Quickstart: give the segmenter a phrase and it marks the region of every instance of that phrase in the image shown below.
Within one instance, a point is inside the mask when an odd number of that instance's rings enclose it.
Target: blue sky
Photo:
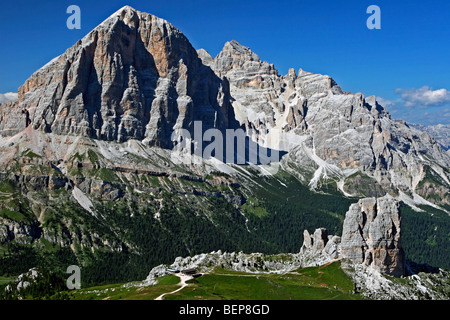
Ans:
[[[404,1],[366,0],[331,1],[321,0],[236,1],[198,0],[172,1],[168,0],[124,1],[117,0],[101,1],[69,0],[43,1],[17,0],[3,3],[0,13],[0,93],[14,92],[32,73],[54,57],[62,53],[110,15],[124,5],[130,5],[136,9],[154,14],[171,22],[187,36],[195,48],[204,48],[214,56],[220,51],[225,42],[233,39],[250,48],[264,60],[274,63],[280,74],[286,74],[289,67],[332,76],[344,91],[374,95],[382,98],[393,117],[424,124],[450,123],[450,22],[450,2],[446,0],[421,1],[415,0]],[[67,7],[74,4],[81,8],[81,30],[70,30],[66,27]],[[365,10],[372,4],[381,7],[381,30],[370,30],[365,26],[369,15]]]

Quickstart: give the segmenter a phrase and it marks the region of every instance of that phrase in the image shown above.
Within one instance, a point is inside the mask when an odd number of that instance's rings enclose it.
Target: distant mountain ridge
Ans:
[[[449,150],[450,148],[450,124],[425,125],[419,124],[414,124],[408,123],[408,125],[420,130],[428,133],[432,136],[442,145],[445,150]]]

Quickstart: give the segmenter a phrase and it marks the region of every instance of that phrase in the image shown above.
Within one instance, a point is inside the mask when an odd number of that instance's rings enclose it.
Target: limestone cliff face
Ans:
[[[401,220],[398,201],[387,195],[381,198],[365,198],[350,206],[345,218],[343,225],[342,237],[328,235],[327,230],[323,228],[316,229],[311,236],[307,230],[304,231],[304,241],[300,253],[317,255],[324,261],[336,259],[347,259],[356,264],[363,264],[371,267],[382,273],[396,277],[405,275],[405,258],[401,243]]]
[[[404,254],[401,244],[401,220],[398,202],[390,196],[380,198],[366,198],[351,206],[346,214],[343,227],[343,233],[341,243],[342,257],[347,258],[357,263],[363,263],[371,266],[388,275],[399,276],[404,274],[405,268]]]
[[[340,245],[341,239],[339,236],[329,235],[327,229],[323,228],[319,228],[311,235],[308,230],[304,230],[304,241],[299,253],[303,254],[308,253],[318,253],[322,255],[325,259],[338,259],[340,254]]]
[[[1,218],[0,221],[0,244],[13,240],[17,243],[26,244],[32,243],[34,239],[39,238],[41,234],[40,226],[36,223],[31,223],[17,222],[9,219]]]
[[[0,105],[0,132],[2,135],[11,136],[17,134],[25,128],[30,124],[29,114],[27,108],[21,108],[17,102],[8,101]]]
[[[416,188],[429,167],[434,173],[442,177],[444,188],[448,194],[450,177],[446,169],[450,164],[449,156],[430,135],[410,127],[405,122],[392,119],[386,109],[380,105],[374,96],[367,97],[360,93],[352,94],[343,91],[331,77],[307,72],[301,69],[298,74],[291,68],[286,76],[280,76],[274,66],[262,60],[247,47],[241,45],[234,40],[225,44],[223,49],[212,62],[208,58],[208,63],[219,76],[229,81],[230,90],[234,112],[238,121],[247,128],[254,139],[273,148],[289,151],[288,156],[284,158],[283,167],[294,174],[314,188],[320,186],[320,180],[330,178],[336,181],[343,192],[360,195],[351,188],[360,177],[354,177],[347,179],[357,171],[363,172],[366,177],[362,185],[370,186],[368,192],[364,192],[363,196],[382,196],[387,193],[396,194],[399,189],[411,195],[416,192],[425,196],[428,201],[449,203],[450,199],[439,190],[432,196]]]
[[[220,53],[214,58],[203,49],[195,50],[184,35],[167,21],[126,6],[116,12],[65,52],[34,73],[19,89],[19,101],[0,104],[0,136],[13,136],[27,129],[62,136],[71,135],[118,142],[138,140],[148,146],[169,149],[173,147],[171,135],[181,129],[193,130],[193,122],[201,119],[203,129],[216,128],[223,130],[244,127],[249,136],[260,145],[288,152],[281,160],[282,167],[315,190],[325,181],[333,180],[343,194],[364,197],[373,196],[380,197],[387,193],[406,201],[421,203],[450,204],[450,157],[429,134],[410,127],[402,120],[394,120],[373,96],[367,97],[360,93],[352,94],[346,92],[329,76],[291,69],[285,76],[280,75],[273,65],[261,60],[255,52],[235,41],[227,42]]]
[[[137,11],[127,6],[116,12],[82,39],[64,53],[33,74],[19,89],[19,100],[17,105],[1,107],[11,109],[15,120],[4,120],[0,117],[0,128],[3,135],[13,134],[22,130],[31,123],[33,128],[62,135],[66,134],[81,135],[109,141],[125,141],[131,139],[145,140],[151,145],[170,147],[171,143],[170,137],[173,131],[180,128],[190,129],[194,120],[203,120],[203,127],[229,127],[229,116],[228,99],[223,99],[227,94],[223,89],[220,79],[208,68],[204,66],[186,37],[172,25],[166,21],[149,14]]]

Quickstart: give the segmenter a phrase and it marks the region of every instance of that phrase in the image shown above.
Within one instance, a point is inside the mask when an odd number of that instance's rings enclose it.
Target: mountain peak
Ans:
[[[138,11],[132,7],[128,5],[126,5],[124,6],[117,11],[117,12],[128,11]]]
[[[252,52],[252,50],[248,47],[242,45],[238,42],[236,40],[233,40],[226,42],[222,50],[222,52],[224,52],[241,55],[254,56],[258,57],[257,59],[259,60],[259,58],[256,54]]]
[[[18,133],[31,123],[33,128],[46,132],[86,136],[103,140],[125,141],[129,139],[145,140],[149,144],[167,147],[171,144],[170,136],[175,124],[185,126],[198,116],[192,109],[192,105],[202,106],[202,112],[209,111],[207,119],[215,119],[215,109],[220,109],[219,102],[212,103],[209,98],[210,94],[217,97],[219,85],[206,89],[201,86],[202,81],[213,84],[217,79],[215,74],[204,69],[196,51],[182,32],[165,20],[144,12],[140,12],[129,6],[124,6],[111,15],[74,45],[31,76],[19,90],[19,106],[29,113],[19,117],[24,121],[15,121],[14,130],[7,132]]]
[[[164,19],[158,17],[149,13],[139,11],[132,7],[127,5],[118,10],[112,14],[101,23],[95,28],[91,32],[91,33],[100,27],[109,28],[113,26],[118,21],[122,21],[126,25],[132,28],[136,28],[140,25],[140,21],[147,21],[156,24],[158,28],[163,29],[162,25],[165,25],[168,30],[173,31],[181,32],[175,28],[172,24]],[[145,26],[148,26],[148,23],[143,22]],[[88,34],[86,37],[90,36]]]
[[[430,167],[418,154],[427,153],[442,169],[436,169],[444,186],[449,185],[446,168],[450,162],[449,156],[428,136],[419,136],[402,123],[393,121],[373,97],[346,93],[328,76],[300,71],[296,77],[293,68],[287,76],[279,76],[273,64],[263,61],[249,48],[234,40],[228,41],[214,60],[205,50],[196,51],[185,36],[169,22],[126,5],[114,13],[105,22],[60,56],[32,75],[19,90],[19,101],[12,106],[3,106],[0,110],[0,134],[12,136],[30,127],[35,130],[60,135],[75,135],[106,141],[140,140],[146,145],[173,148],[172,133],[180,129],[192,130],[194,121],[203,120],[203,129],[216,128],[225,129],[237,127],[237,123],[250,132],[258,132],[256,138],[267,143],[269,148],[290,152],[284,159],[296,163],[307,164],[303,181],[315,189],[324,180],[336,176],[344,193],[354,194],[359,191],[354,185],[364,185],[364,195],[383,195],[398,186],[408,185],[412,192],[428,196],[428,185],[419,184],[420,176]],[[365,188],[366,181],[356,176],[344,181],[355,169],[370,175],[373,188]],[[433,191],[446,204],[450,203],[447,186]]]
[[[197,50],[198,57],[201,59],[203,64],[209,66],[213,65],[214,61],[214,60],[210,54],[204,49],[202,48]]]
[[[227,41],[224,46],[225,47],[229,47],[233,48],[237,50],[244,49],[249,49],[248,47],[241,45],[238,41],[234,40],[230,40],[232,41]]]
[[[138,12],[138,11],[130,6],[126,5],[127,6],[124,6],[112,14],[99,25],[100,26],[104,25],[106,21],[108,21],[114,18],[120,18],[124,16],[126,14],[133,14]]]
[[[119,16],[119,17],[124,15],[125,14],[130,14],[143,13],[128,5],[125,5],[111,15],[110,18],[113,17]],[[151,15],[147,13],[146,13],[144,14]]]
[[[216,56],[215,61],[215,71],[220,74],[224,74],[231,70],[235,68],[241,69],[245,63],[253,61],[258,63],[262,63],[258,55],[252,51],[249,47],[244,46],[235,40],[227,41],[220,53]]]

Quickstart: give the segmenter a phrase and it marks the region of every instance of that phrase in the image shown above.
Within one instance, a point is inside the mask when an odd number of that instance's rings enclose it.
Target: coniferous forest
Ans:
[[[155,210],[153,206],[140,206],[124,201],[97,207],[98,212],[122,239],[121,247],[114,251],[106,249],[77,248],[76,253],[69,247],[60,247],[55,244],[43,246],[21,244],[10,242],[3,245],[0,254],[0,264],[1,276],[15,276],[37,266],[63,275],[68,265],[81,265],[83,286],[97,284],[143,280],[154,266],[171,263],[177,256],[186,256],[218,250],[227,251],[259,252],[272,254],[286,252],[294,253],[299,251],[303,241],[303,232],[306,228],[311,232],[320,227],[327,228],[329,234],[341,235],[343,220],[350,204],[358,200],[343,197],[336,193],[321,193],[313,192],[293,178],[285,180],[286,186],[277,185],[271,178],[262,178],[258,182],[262,187],[246,195],[247,200],[245,204],[237,206],[219,197],[201,197],[206,206],[201,209],[180,201],[169,193],[164,200],[165,205],[160,209],[158,219],[154,218]],[[444,213],[429,207],[422,208],[427,212],[417,212],[406,206],[401,206],[403,243],[402,244],[408,259],[418,263],[427,263],[436,267],[450,268],[449,258],[449,242],[450,218]],[[97,228],[106,238],[111,236],[106,228]],[[86,216],[84,222],[88,225],[95,223]],[[76,212],[77,217],[82,216],[82,212]],[[56,219],[51,223],[58,223]]]

